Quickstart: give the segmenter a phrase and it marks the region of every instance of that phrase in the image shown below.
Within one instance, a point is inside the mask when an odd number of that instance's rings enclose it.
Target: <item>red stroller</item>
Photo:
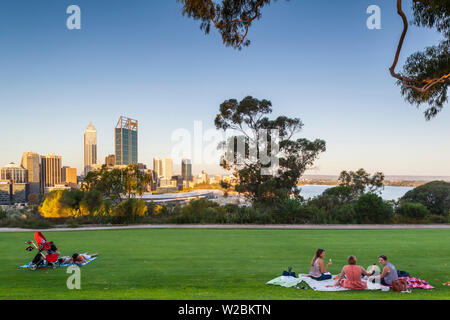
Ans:
[[[39,252],[34,258],[29,268],[34,271],[40,267],[48,266],[54,268],[57,266],[58,262],[59,253],[57,248],[52,241],[47,241],[43,234],[40,232],[36,232],[34,235],[35,241],[26,241],[25,243],[29,245],[26,249],[28,251],[32,251],[35,247]]]

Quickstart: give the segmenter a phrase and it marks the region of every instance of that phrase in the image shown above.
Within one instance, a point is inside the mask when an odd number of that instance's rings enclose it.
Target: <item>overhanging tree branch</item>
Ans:
[[[450,79],[450,73],[444,75],[438,78],[421,80],[403,76],[395,72],[395,68],[396,68],[403,45],[408,29],[408,21],[406,16],[402,8],[402,0],[397,0],[397,11],[398,15],[402,18],[403,24],[403,30],[399,40],[396,52],[392,66],[389,68],[391,76],[401,81],[404,87],[412,89],[420,93],[424,93],[428,91],[433,86],[440,83],[444,83]],[[427,0],[412,0],[415,2],[427,3]]]

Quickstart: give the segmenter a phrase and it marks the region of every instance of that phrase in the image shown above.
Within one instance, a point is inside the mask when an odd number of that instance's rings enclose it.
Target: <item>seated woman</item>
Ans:
[[[338,275],[336,283],[333,285],[329,285],[326,287],[340,286],[344,288],[355,290],[362,290],[367,289],[367,283],[361,280],[362,275],[370,276],[373,273],[368,273],[365,269],[357,264],[357,260],[355,256],[348,256],[348,265],[344,266],[341,273]]]
[[[328,266],[332,264],[331,258],[328,263],[328,264],[324,266],[324,262],[325,252],[323,249],[318,249],[315,255],[312,260],[311,264],[311,268],[308,276],[318,281],[331,279],[331,274],[325,274]]]

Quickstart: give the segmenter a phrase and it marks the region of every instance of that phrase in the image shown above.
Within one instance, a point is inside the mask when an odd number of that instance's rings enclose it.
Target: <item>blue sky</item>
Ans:
[[[1,0],[0,5],[0,100],[1,124],[0,163],[19,162],[22,152],[32,150],[41,154],[55,153],[63,156],[63,164],[81,169],[83,165],[83,131],[91,120],[98,130],[98,154],[101,162],[107,154],[114,153],[113,129],[120,115],[136,118],[140,122],[139,161],[151,166],[153,156],[170,156],[173,145],[170,134],[177,128],[193,129],[194,121],[203,121],[205,128],[211,127],[220,103],[229,98],[241,99],[247,95],[272,100],[275,116],[281,114],[301,118],[305,125],[302,135],[308,138],[321,138],[327,141],[327,150],[309,173],[318,174],[337,174],[342,170],[364,169],[400,175],[450,175],[450,109],[448,104],[435,120],[425,121],[421,110],[405,103],[388,72],[402,26],[392,0],[307,1],[279,1],[263,10],[263,18],[252,26],[249,35],[252,45],[240,51],[224,47],[217,33],[206,36],[199,29],[199,23],[181,15],[181,5],[174,0],[43,0],[39,1]],[[441,36],[434,31],[412,27],[409,31],[399,67],[409,54],[437,42]],[[79,5],[82,11],[82,30],[66,29],[66,8],[73,3]],[[380,5],[382,15],[382,30],[366,29],[366,8],[372,4]],[[216,166],[204,165],[209,172],[219,171]]]

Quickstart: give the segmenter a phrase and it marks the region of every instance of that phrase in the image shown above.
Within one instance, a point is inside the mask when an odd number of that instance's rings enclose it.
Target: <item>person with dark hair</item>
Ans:
[[[325,250],[321,249],[317,249],[316,253],[311,262],[311,268],[308,276],[318,281],[331,279],[331,274],[326,274],[326,271],[328,267],[332,264],[332,260],[330,259],[328,263],[324,267]]]
[[[378,258],[379,263],[383,266],[383,270],[381,274],[377,276],[372,277],[369,279],[379,279],[381,280],[381,284],[387,286],[391,286],[393,281],[399,280],[398,279],[398,275],[397,271],[395,267],[392,263],[388,262],[388,259],[386,255],[380,255]]]
[[[75,253],[71,256],[73,257],[64,257],[63,264],[82,264],[86,262],[87,260],[98,256],[98,254],[97,253],[93,254],[84,253],[82,254]]]
[[[357,260],[355,256],[349,256],[347,261],[348,265],[344,266],[341,272],[337,277],[335,285],[329,285],[326,287],[340,286],[347,289],[356,290],[362,290],[367,289],[367,283],[361,280],[362,275],[369,276],[374,273],[369,273],[362,267],[357,264]]]

